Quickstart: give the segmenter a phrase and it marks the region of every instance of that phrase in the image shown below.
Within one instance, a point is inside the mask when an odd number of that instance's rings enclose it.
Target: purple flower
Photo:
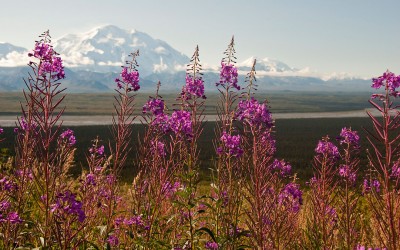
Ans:
[[[28,54],[29,57],[33,57],[32,56],[41,60],[47,61],[51,60],[52,57],[54,53],[52,46],[50,44],[46,43],[39,41],[41,42],[36,42],[35,47],[33,53],[32,52]]]
[[[170,119],[169,120],[169,128],[176,134],[183,134],[190,138],[193,136],[192,131],[192,126],[191,115],[189,111],[182,110],[178,110],[173,112]]]
[[[291,165],[283,160],[279,161],[280,160],[275,159],[271,166],[271,169],[279,172],[281,176],[285,176],[290,175],[291,171]]]
[[[56,197],[56,203],[52,204],[51,207],[51,212],[60,215],[62,214],[71,215],[77,216],[79,222],[83,222],[85,220],[86,216],[83,210],[82,209],[82,204],[81,202],[76,200],[76,196],[68,190],[63,193],[59,193]]]
[[[300,209],[300,205],[302,205],[303,204],[302,195],[299,184],[293,183],[288,183],[283,189],[280,193],[278,197],[278,202],[280,205],[289,206],[294,213],[297,213]]]
[[[243,100],[238,103],[238,109],[235,114],[237,119],[241,121],[245,121],[249,123],[251,125],[259,126],[264,124],[267,128],[271,128],[273,125],[273,120],[268,108],[265,103],[259,103],[256,99],[252,98],[248,100]]]
[[[400,177],[400,169],[399,162],[397,162],[393,164],[391,171],[391,176],[396,178]]]
[[[222,67],[220,73],[220,79],[219,83],[216,84],[217,86],[220,85],[224,86],[233,87],[237,89],[238,90],[240,90],[240,86],[237,85],[238,81],[238,74],[237,69],[233,64],[229,64],[222,62],[221,61],[221,65]]]
[[[380,192],[380,182],[377,180],[375,179],[371,181],[373,182],[368,181],[368,179],[364,179],[363,184],[363,193],[366,194],[364,193],[369,193],[372,189],[373,187],[376,192],[376,193]]]
[[[147,113],[151,112],[152,114],[156,116],[163,115],[164,113],[164,107],[165,109],[164,101],[160,99],[156,98],[150,98],[147,102],[143,107],[143,113]]]
[[[89,149],[89,153],[93,155],[96,153],[101,156],[104,155],[104,145],[102,145],[96,148],[96,145],[92,145],[91,149],[90,147]]]
[[[383,86],[383,87],[387,88],[390,92],[390,94],[396,97],[400,94],[398,93],[400,92],[396,91],[396,88],[400,87],[400,76],[397,76],[393,73],[389,71],[385,71],[382,76],[380,76],[377,78],[373,78],[372,81],[373,83],[371,87],[377,89],[378,89]]]
[[[135,70],[129,70],[128,67],[123,67],[123,68],[120,75],[122,79],[121,81],[119,78],[115,79],[116,84],[117,82],[117,86],[119,89],[123,89],[124,87],[123,83],[124,84],[126,84],[127,90],[130,91],[136,91],[140,89],[139,80],[139,72]]]
[[[169,118],[167,114],[161,114],[157,116],[156,116],[154,120],[152,121],[151,125],[157,127],[161,132],[166,133],[170,131],[170,127]]]
[[[230,156],[239,157],[243,154],[243,150],[240,146],[240,143],[241,139],[240,135],[231,135],[227,133],[224,130],[223,134],[220,139],[223,144],[223,147],[220,147],[217,149],[217,153],[220,154],[226,153],[227,154]]]
[[[0,134],[3,134],[4,133],[4,129],[2,128],[0,128]]]
[[[343,164],[339,166],[339,175],[345,179],[350,181],[351,183],[355,183],[356,179],[356,173],[352,171],[352,169],[348,166]]]
[[[0,203],[0,212],[3,212],[9,209],[11,206],[10,202],[6,200],[5,200],[1,202]]]
[[[150,149],[153,154],[156,154],[163,157],[164,156],[166,155],[165,148],[165,144],[163,142],[155,140],[152,140],[150,143]]]
[[[328,158],[336,160],[339,158],[339,153],[338,148],[332,143],[327,141],[321,140],[320,140],[315,150],[315,151],[317,154],[326,155]]]
[[[200,97],[204,99],[207,97],[204,94],[204,82],[201,77],[198,77],[194,78],[188,74],[186,74],[186,84],[183,89],[183,94],[188,94],[186,95],[190,98],[192,96]]]
[[[60,138],[62,139],[66,139],[68,143],[69,146],[71,146],[75,145],[76,141],[76,138],[75,138],[73,130],[69,129],[67,129],[67,130],[62,133],[61,132]]]
[[[10,212],[7,217],[7,220],[12,224],[18,224],[23,222],[21,218],[19,216],[17,212]]]
[[[326,215],[330,217],[331,217],[331,223],[334,224],[337,222],[337,213],[335,209],[333,207],[327,206],[325,212]]]
[[[57,79],[57,80],[65,78],[65,74],[63,65],[62,64],[62,59],[59,57],[55,56],[50,59],[52,60],[44,61],[40,64],[39,73],[41,75],[51,74],[51,76],[53,79]]]
[[[217,243],[215,242],[209,241],[205,243],[205,249],[217,249],[219,248]]]
[[[178,190],[182,188],[182,186],[180,182],[176,182],[173,184],[167,181],[163,186],[162,189],[162,193],[166,195],[166,197],[171,198]]]
[[[118,237],[117,237],[114,235],[109,235],[107,239],[107,241],[110,245],[111,246],[116,247],[114,246],[118,246],[119,242]]]
[[[359,148],[359,144],[360,138],[357,131],[352,131],[350,127],[349,129],[345,127],[343,128],[342,128],[339,139],[341,145],[343,143],[352,145],[355,148]]]

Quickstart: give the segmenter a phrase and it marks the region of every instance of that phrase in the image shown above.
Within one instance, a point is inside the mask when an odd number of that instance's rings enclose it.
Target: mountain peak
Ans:
[[[119,71],[119,66],[123,65],[129,54],[139,49],[140,53],[138,60],[140,67],[140,71],[142,75],[148,75],[157,72],[174,72],[183,65],[189,63],[189,58],[176,50],[162,40],[155,39],[143,32],[139,32],[133,29],[126,30],[110,24],[97,27],[85,33],[67,35],[55,41],[54,46],[57,52],[61,54],[67,67],[96,71],[100,72]]]

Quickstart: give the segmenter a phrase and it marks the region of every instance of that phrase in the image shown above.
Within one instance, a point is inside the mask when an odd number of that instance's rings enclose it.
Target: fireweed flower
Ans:
[[[279,161],[280,160],[275,159],[271,166],[271,169],[276,171],[280,173],[281,176],[285,176],[290,175],[292,167],[291,166],[291,165],[283,160]]]
[[[326,141],[324,141],[320,140],[315,150],[316,153],[318,154],[325,155],[325,153],[328,157],[329,158],[335,160],[339,159],[339,153],[338,149],[333,143]]]
[[[71,146],[75,145],[76,141],[76,136],[75,138],[73,130],[69,129],[67,129],[67,130],[62,133],[61,133],[60,137],[62,140],[66,140],[67,141],[69,146]]]
[[[213,242],[209,241],[205,243],[205,249],[218,249],[218,244],[215,242]]]
[[[123,68],[120,74],[121,79],[117,78],[115,80],[119,89],[123,89],[126,86],[128,90],[128,92],[133,91],[137,91],[140,89],[139,80],[139,72],[135,70],[131,70],[127,67],[123,67]]]
[[[170,131],[170,125],[169,121],[170,119],[168,115],[167,114],[163,114],[155,117],[151,124],[159,129],[161,132],[166,133]]]
[[[89,147],[89,152],[92,156],[93,155],[96,153],[101,156],[104,155],[104,145],[102,145],[96,148],[96,145],[92,144],[94,145],[90,148]]]
[[[340,135],[338,138],[340,144],[344,144],[343,143],[352,145],[355,149],[359,148],[359,144],[360,138],[357,131],[352,131],[352,130],[345,127],[343,128],[342,129]]]
[[[400,177],[400,169],[399,162],[397,162],[393,164],[391,171],[391,176],[396,178]]]
[[[201,98],[206,99],[206,97],[204,94],[204,82],[201,77],[198,77],[194,78],[188,74],[186,74],[186,83],[183,89],[184,95],[190,98],[191,96],[195,96]]]
[[[153,154],[158,154],[156,155],[164,156],[166,155],[165,148],[165,144],[163,142],[155,140],[152,140],[150,143],[150,149]]]
[[[164,101],[160,99],[156,98],[150,98],[143,107],[143,111],[141,111],[145,114],[146,113],[150,113],[155,116],[163,115],[164,113],[164,107],[165,109]]]
[[[288,183],[283,189],[280,193],[278,197],[278,204],[291,207],[292,211],[296,213],[300,210],[300,206],[303,204],[302,195],[299,184],[293,183]]]
[[[221,147],[217,148],[217,153],[220,154],[226,153],[227,154],[230,156],[239,157],[243,154],[243,150],[240,146],[240,143],[241,139],[240,135],[231,135],[227,133],[224,130],[223,134],[220,139],[223,144],[223,147]]]
[[[378,193],[380,192],[380,183],[379,181],[375,179],[370,182],[368,179],[364,179],[363,184],[363,193],[369,193],[373,188],[375,192]]]
[[[51,74],[52,79],[56,79],[57,80],[65,78],[64,68],[62,64],[62,60],[54,50],[52,46],[48,43],[41,41],[36,42],[34,51],[28,54],[29,57],[33,57],[38,59],[42,62],[39,65],[39,75],[46,76],[46,74]]]
[[[82,209],[82,204],[81,202],[76,200],[76,196],[68,190],[63,193],[59,193],[56,198],[56,203],[52,204],[51,207],[51,211],[55,214],[61,215],[63,214],[70,215],[74,215],[78,217],[78,221],[81,222],[85,221],[86,216],[83,210]]]
[[[107,241],[110,245],[111,246],[118,246],[119,242],[118,237],[117,237],[114,235],[109,235],[107,239]]]
[[[169,120],[169,128],[176,134],[183,134],[189,138],[193,137],[192,136],[192,127],[191,114],[189,111],[181,110],[177,110],[172,113],[172,114]]]
[[[384,87],[386,88],[387,87],[390,92],[390,95],[392,95],[396,97],[399,96],[399,92],[395,90],[397,89],[396,88],[400,87],[400,75],[398,76],[397,76],[393,73],[389,71],[385,71],[382,76],[380,76],[377,78],[373,78],[372,81],[373,83],[371,87],[377,89],[378,89],[383,86]]]
[[[233,64],[229,64],[222,62],[221,61],[221,65],[222,67],[220,73],[220,79],[219,83],[216,83],[216,86],[220,85],[225,87],[233,87],[237,89],[238,90],[240,90],[240,86],[237,85],[238,81],[238,74],[237,69]]]
[[[264,124],[266,127],[271,128],[273,125],[273,120],[268,108],[265,103],[259,103],[253,96],[251,99],[247,100],[243,100],[238,103],[238,107],[235,115],[238,120],[247,122],[251,125],[259,126]]]
[[[167,181],[163,186],[162,189],[162,193],[165,194],[166,197],[171,198],[178,190],[182,188],[182,186],[180,182],[176,182],[173,184]]]
[[[352,183],[355,183],[356,179],[356,175],[349,166],[343,164],[339,166],[339,176],[347,180]]]

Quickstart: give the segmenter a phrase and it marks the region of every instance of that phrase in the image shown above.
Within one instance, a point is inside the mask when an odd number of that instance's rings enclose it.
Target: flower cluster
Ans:
[[[176,134],[183,134],[190,138],[193,136],[192,127],[191,114],[189,111],[181,110],[177,110],[172,113],[172,114],[169,120],[169,129],[173,131]]]
[[[352,169],[347,165],[343,165],[345,164],[341,165],[340,164],[339,171],[339,176],[347,180],[351,183],[355,183],[356,179],[356,173],[352,171]]]
[[[219,154],[226,153],[230,156],[239,157],[243,154],[243,150],[240,146],[240,143],[241,139],[240,135],[231,135],[227,133],[224,130],[223,134],[220,139],[223,144],[224,147],[220,147],[217,149],[217,153]],[[227,150],[227,152],[224,151]]]
[[[62,133],[61,132],[60,139],[62,140],[66,140],[69,146],[71,146],[75,145],[76,141],[76,138],[74,134],[74,131],[70,129],[67,129],[67,130]]]
[[[162,189],[162,193],[166,195],[165,196],[169,198],[173,196],[178,190],[182,188],[182,186],[180,182],[176,182],[172,184],[173,183],[167,182],[163,185]]]
[[[332,143],[328,141],[322,140],[320,140],[315,150],[316,153],[319,154],[323,155],[327,155],[328,158],[333,159],[335,160],[339,158],[340,155],[339,154],[338,148]]]
[[[259,126],[264,124],[266,127],[271,128],[273,125],[273,121],[272,116],[268,108],[265,103],[259,103],[253,96],[251,99],[247,100],[243,100],[238,103],[238,108],[236,112],[236,118],[241,121],[245,121],[249,123],[250,125]]]
[[[190,96],[194,96],[206,99],[206,97],[204,94],[204,82],[201,77],[197,78],[198,77],[194,78],[191,75],[187,74],[186,75],[186,84],[184,87],[183,91],[184,93],[189,95]]]
[[[290,175],[292,167],[291,166],[291,165],[283,160],[279,161],[280,160],[275,159],[271,166],[271,169],[276,171],[280,173],[281,176],[285,176]]]
[[[117,87],[120,89],[124,89],[126,86],[128,92],[132,91],[137,91],[140,89],[139,80],[139,72],[135,70],[131,70],[127,67],[123,67],[123,68],[120,75],[122,79],[116,78],[115,81],[117,83]]]
[[[378,193],[380,192],[380,183],[379,181],[375,179],[371,181],[367,180],[369,179],[364,179],[363,184],[363,193],[369,193],[373,188],[375,192]]]
[[[349,144],[353,146],[355,148],[359,148],[360,137],[359,136],[357,131],[352,131],[351,128],[347,128],[346,127],[342,128],[340,135],[338,139],[339,139],[340,144]]]
[[[58,194],[56,199],[56,203],[52,204],[51,207],[51,212],[60,216],[64,215],[62,214],[69,215],[73,215],[77,216],[79,222],[83,222],[84,221],[86,217],[84,212],[82,209],[82,203],[76,200],[76,196],[68,190],[63,193]]]
[[[210,249],[212,250],[217,249],[219,248],[217,243],[215,242],[209,241],[205,243],[205,249]]]
[[[165,105],[163,100],[162,99],[154,98],[150,98],[143,107],[143,111],[141,111],[145,114],[146,113],[150,113],[155,116],[159,116],[164,114]]]
[[[0,203],[0,223],[3,223],[8,222],[12,224],[18,224],[23,222],[17,212],[13,211],[9,211],[9,210],[11,207],[11,205],[9,201],[5,200],[1,202]]]
[[[162,142],[158,140],[152,140],[150,144],[150,149],[153,154],[156,154],[160,156],[164,156],[166,155],[165,148],[165,144]]]
[[[46,76],[46,74],[50,74],[52,79],[58,80],[66,77],[65,76],[64,68],[62,64],[62,59],[58,55],[53,49],[53,48],[50,44],[43,41],[38,41],[40,42],[36,42],[34,52],[27,55],[30,57],[35,57],[41,61],[39,65],[39,75]]]
[[[238,81],[238,74],[237,69],[233,64],[229,64],[222,62],[221,61],[221,65],[222,67],[220,73],[220,79],[219,83],[215,84],[218,86],[219,85],[226,86],[227,83],[228,87],[233,87],[237,89],[238,90],[240,90],[240,86],[237,85]]]
[[[288,183],[283,189],[280,193],[278,197],[278,203],[281,205],[290,207],[293,212],[295,213],[299,212],[300,208],[300,207],[303,203],[302,195],[302,191],[300,189],[300,185],[295,183]]]
[[[377,78],[373,78],[372,81],[373,83],[371,87],[377,89],[378,89],[383,86],[384,87],[390,91],[390,94],[396,97],[399,96],[399,92],[395,90],[397,89],[396,88],[400,87],[400,75],[398,76],[397,76],[393,73],[389,71],[385,71],[382,76],[380,76]]]
[[[91,148],[89,148],[89,153],[92,155],[97,154],[101,156],[104,155],[104,145],[101,145],[97,147],[97,146],[93,144]]]

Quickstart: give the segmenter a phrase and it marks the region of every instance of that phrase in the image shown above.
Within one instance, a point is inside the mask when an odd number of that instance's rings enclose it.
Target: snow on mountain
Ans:
[[[133,30],[129,31],[112,25],[106,25],[94,29],[88,32],[80,34],[70,34],[56,40],[54,43],[55,50],[60,53],[64,61],[66,67],[95,71],[100,72],[119,71],[119,67],[123,65],[128,58],[129,54],[139,49],[140,55],[137,60],[139,64],[139,69],[142,76],[148,75],[152,73],[163,72],[175,72],[189,62],[189,58],[183,54],[174,49],[164,41],[153,38],[145,33]]]
[[[20,47],[7,43],[0,43],[0,67],[12,67],[25,65],[27,64],[29,60],[27,54],[27,49]]]

